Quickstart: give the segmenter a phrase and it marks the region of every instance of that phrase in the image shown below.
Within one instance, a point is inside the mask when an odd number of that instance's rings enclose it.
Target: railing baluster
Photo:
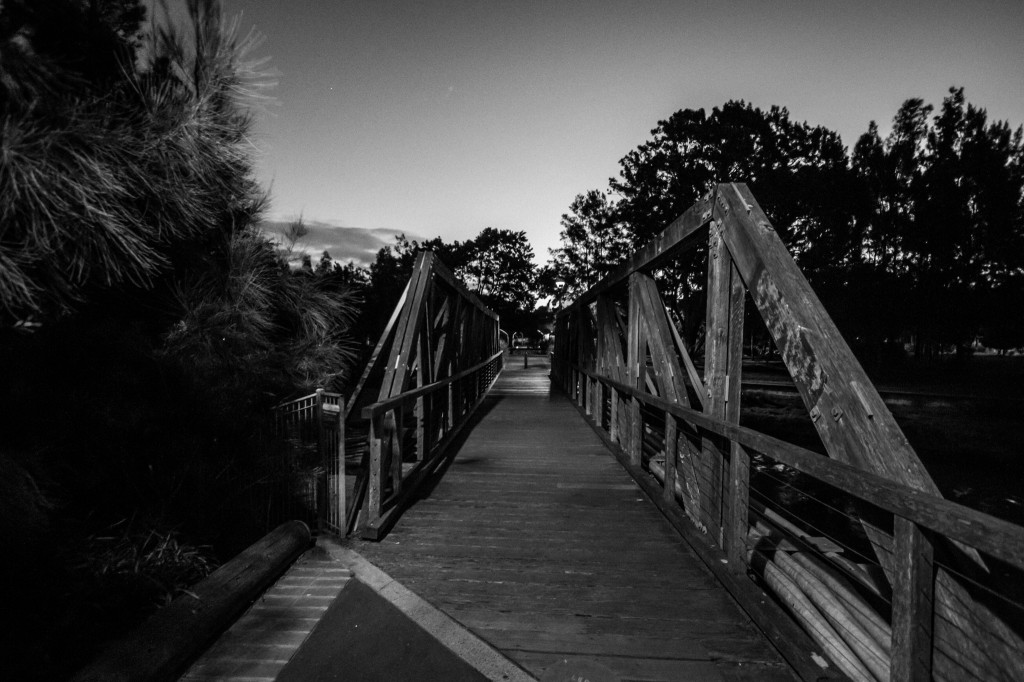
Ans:
[[[894,550],[895,568],[892,605],[892,649],[891,680],[926,681],[931,679],[932,653],[932,633],[934,586],[934,567],[933,548],[929,539],[917,524],[897,515],[894,521]]]
[[[400,491],[402,478],[402,466],[404,455],[403,430],[403,406],[399,405],[392,413],[394,426],[391,438],[392,446],[390,456],[392,487],[392,495],[396,495]]]
[[[318,457],[321,471],[317,475],[315,491],[314,490],[318,533],[323,533],[326,525],[328,511],[327,488],[327,464],[329,455],[327,446],[323,421],[324,411],[324,389],[318,388],[315,394],[315,414]]]
[[[609,435],[612,442],[618,442],[619,434],[619,425],[618,408],[619,400],[618,391],[616,388],[609,386],[610,392],[610,414]]]
[[[729,482],[727,497],[727,516],[724,538],[726,554],[730,562],[730,567],[734,572],[742,573],[746,572],[747,554],[746,543],[749,530],[749,483],[750,457],[743,447],[734,441],[730,441]]]
[[[454,426],[454,383],[447,384],[447,410],[444,416],[445,421],[444,426],[445,432],[450,431]]]
[[[675,499],[676,465],[677,451],[677,426],[675,418],[671,413],[665,412],[665,456],[663,498],[666,502],[672,503]]]
[[[345,531],[347,500],[345,458],[345,420],[346,408],[345,401],[342,396],[339,400],[339,410],[337,418],[337,435],[338,439],[336,457],[336,482],[337,492],[335,504],[332,511],[332,522],[335,527],[335,531],[344,535]]]
[[[382,495],[383,465],[381,432],[381,419],[378,415],[370,419],[369,442],[370,460],[369,465],[367,494],[369,522],[373,522],[380,518],[383,510]]]
[[[637,466],[641,466],[642,460],[642,427],[640,402],[638,398],[634,396],[630,399],[629,418],[629,450],[631,463]]]
[[[421,396],[415,401],[414,416],[416,425],[415,438],[415,453],[417,461],[423,461],[426,457],[428,446],[426,435],[427,428],[425,423],[426,407],[426,402],[430,396]]]

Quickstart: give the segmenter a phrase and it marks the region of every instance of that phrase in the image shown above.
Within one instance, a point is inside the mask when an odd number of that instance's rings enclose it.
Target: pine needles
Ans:
[[[251,174],[251,114],[245,106],[265,81],[255,70],[260,63],[245,59],[259,41],[253,34],[239,40],[224,24],[217,1],[191,0],[191,47],[182,29],[167,23],[153,25],[142,66],[136,67],[131,46],[138,37],[123,37],[117,68],[100,73],[83,72],[80,64],[65,55],[44,53],[52,46],[54,26],[43,24],[52,14],[27,5],[6,11],[0,57],[0,181],[0,302],[8,320],[65,313],[93,287],[148,286],[173,266],[174,246],[230,234],[254,222],[266,200]],[[46,2],[78,17],[72,25],[83,40],[116,40],[117,29],[103,31],[90,24],[86,9],[75,3]]]

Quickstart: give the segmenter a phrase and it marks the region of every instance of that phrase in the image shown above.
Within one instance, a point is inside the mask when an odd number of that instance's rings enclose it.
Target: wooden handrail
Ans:
[[[462,284],[432,251],[418,252],[409,280],[350,397],[320,391],[276,406],[275,425],[280,434],[293,429],[308,443],[315,436],[321,456],[315,499],[320,529],[346,535],[360,525],[364,538],[380,539],[395,522],[403,506],[442,459],[445,451],[465,425],[502,368],[498,339],[499,317]],[[356,473],[350,496],[347,489],[353,468]]]
[[[287,401],[274,406],[272,410],[276,411],[283,410],[293,405],[306,401],[315,402],[318,394],[315,391],[314,393]],[[329,398],[339,400],[343,397],[340,393],[325,391],[321,394],[326,398]]]
[[[572,369],[643,403],[761,453],[785,465],[925,528],[967,545],[1024,570],[1024,528],[960,504],[909,487],[749,428],[729,423],[645,392],[615,380],[573,365]]]
[[[797,573],[778,542],[793,530],[757,523],[751,528],[749,448],[850,496],[854,506],[871,504],[892,514],[893,527],[879,526],[873,514],[854,514],[882,572],[872,577],[837,552],[817,552],[820,558],[879,594],[893,590],[891,673],[894,679],[925,679],[958,677],[1024,679],[1024,638],[977,587],[993,578],[982,553],[1024,571],[1024,529],[944,499],[934,481],[749,189],[744,184],[720,184],[605,278],[556,315],[552,379],[566,391],[633,475],[647,470],[664,486],[656,495],[668,515],[679,511],[722,552],[732,571],[756,570],[834,663],[855,679],[869,666],[874,677],[888,677],[890,660],[878,661],[872,651],[851,653],[825,622],[802,607],[820,590]],[[760,314],[829,458],[740,426],[743,337],[748,300]],[[657,287],[658,268],[703,242],[707,245],[706,286],[701,292],[688,277],[689,304],[706,304],[703,376],[698,375]],[[763,569],[752,560],[758,537],[773,547]],[[664,420],[670,444],[642,414],[644,405]],[[772,640],[799,659],[796,647]],[[676,427],[694,431],[681,438]],[[646,475],[636,478],[642,487],[648,483]],[[689,405],[695,392],[701,405]],[[696,322],[691,305],[686,314]]]
[[[501,356],[504,351],[498,352],[481,362],[452,376],[424,386],[419,387],[392,397],[386,400],[377,402],[364,407],[361,412],[361,416],[365,419],[369,419],[421,397],[425,396],[481,370]]]
[[[416,490],[436,468],[501,370],[497,315],[482,304],[432,252],[419,252],[407,288],[379,342],[352,398],[348,402],[346,416],[352,429],[367,429],[367,447],[356,479],[349,527],[355,527],[362,506],[361,534],[366,539],[379,539],[388,532]]]

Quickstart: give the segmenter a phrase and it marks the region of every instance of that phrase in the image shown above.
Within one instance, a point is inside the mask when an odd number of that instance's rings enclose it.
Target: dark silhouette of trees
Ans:
[[[762,110],[735,100],[711,111],[682,110],[659,122],[650,139],[620,160],[620,177],[610,179],[607,195],[595,190],[576,197],[562,221],[561,246],[553,250],[539,282],[558,305],[592,285],[630,249],[635,249],[662,230],[717,182],[747,182],[844,334],[871,360],[880,360],[885,350],[913,337],[918,353],[954,345],[964,352],[978,336],[992,347],[1005,348],[1024,344],[1024,327],[1017,312],[1024,302],[1024,157],[1021,128],[1013,131],[1006,122],[988,123],[985,111],[967,103],[961,88],[953,88],[937,113],[920,98],[908,99],[896,112],[891,133],[883,140],[874,121],[848,156],[837,134],[823,127],[793,122],[785,108]],[[670,268],[655,273],[691,343],[697,340],[703,316],[704,248],[700,246]]]
[[[620,159],[620,177],[610,179],[608,196],[595,191],[578,196],[563,219],[562,247],[554,250],[543,280],[549,288],[557,281],[577,283],[593,281],[595,272],[606,272],[629,249],[636,249],[659,232],[716,184],[726,180],[748,182],[815,286],[826,289],[837,280],[836,274],[856,259],[857,246],[851,213],[854,197],[845,151],[837,134],[824,128],[793,122],[785,108],[775,107],[765,111],[741,101],[731,101],[707,114],[703,109],[678,111],[652,129],[652,138]],[[696,342],[703,319],[704,246],[684,255],[675,265],[655,273],[691,343]]]
[[[0,4],[0,378],[0,544],[7,559],[0,566],[0,629],[9,634],[0,679],[65,679],[96,647],[266,531],[268,490],[285,491],[285,456],[280,444],[262,432],[270,406],[301,391],[339,381],[353,355],[344,335],[355,310],[352,294],[310,271],[291,271],[256,225],[267,200],[252,171],[250,94],[263,82],[250,55],[257,37],[235,35],[224,25],[217,0],[191,0],[185,26],[159,18],[151,35],[142,35],[144,5],[136,0],[15,0]]]
[[[845,151],[837,134],[823,127],[793,122],[785,108],[773,107],[765,112],[742,101],[731,101],[707,114],[703,109],[679,111],[657,125],[652,139],[627,154],[620,162],[620,177],[609,180],[612,194],[619,197],[615,205],[616,217],[628,226],[637,247],[662,230],[716,183],[728,180],[748,183],[772,220],[783,230],[783,237],[810,270],[828,267],[847,258],[851,248],[848,211],[842,209],[849,176]]]
[[[561,246],[550,250],[550,259],[539,279],[541,292],[551,297],[556,305],[571,301],[603,278],[633,250],[634,237],[617,215],[606,193],[595,190],[577,196],[570,206],[570,212],[561,216]]]
[[[486,227],[470,243],[470,256],[463,268],[463,277],[469,289],[478,295],[480,299],[500,316],[502,327],[508,330],[532,333],[537,329],[533,312],[537,300],[536,287],[536,269],[533,263],[534,252],[524,232]]]
[[[930,119],[933,109],[918,98],[905,101],[895,116],[891,133],[883,143],[873,122],[855,147],[851,163],[865,191],[864,211],[861,215],[865,271],[863,279],[884,283],[887,295],[897,304],[886,315],[885,334],[891,339],[906,331],[913,335],[916,355],[931,354],[940,346],[952,345],[964,352],[976,338],[990,336],[996,347],[1024,343],[1016,329],[1013,301],[1019,301],[1024,267],[1024,213],[1022,205],[1024,151],[1021,128],[1012,133],[1007,122],[988,123],[986,111],[966,103],[962,88],[951,88],[938,113]]]
[[[420,242],[398,235],[395,244],[379,250],[375,261],[370,267],[366,298],[369,303],[364,310],[360,325],[369,343],[375,343],[383,329],[410,276],[417,251],[432,250],[482,301],[500,315],[503,327],[533,331],[536,327],[536,317],[533,313],[536,302],[536,268],[532,261],[534,253],[524,232],[486,227],[472,240],[447,242],[438,237]]]

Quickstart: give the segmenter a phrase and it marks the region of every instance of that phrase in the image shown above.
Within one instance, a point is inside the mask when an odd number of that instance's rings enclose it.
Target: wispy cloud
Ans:
[[[409,239],[421,239],[418,235],[408,231],[385,228],[366,228],[343,226],[317,221],[303,221],[309,233],[296,243],[295,252],[298,257],[304,254],[309,254],[315,262],[325,250],[336,262],[346,263],[352,260],[357,266],[366,267],[375,260],[377,252],[384,246],[393,244],[396,236],[404,233]],[[260,225],[262,230],[270,237],[282,242],[284,233],[291,221],[285,220],[265,220]]]

